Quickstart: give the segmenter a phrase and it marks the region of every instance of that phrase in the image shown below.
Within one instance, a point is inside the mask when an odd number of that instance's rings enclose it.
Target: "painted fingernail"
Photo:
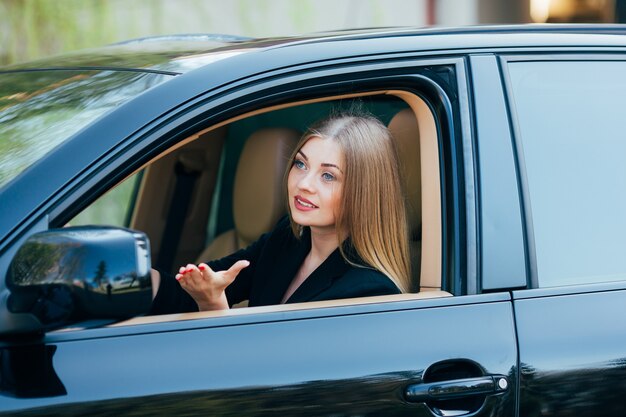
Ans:
[[[204,265],[201,265],[198,267],[201,271],[205,271],[206,270],[206,266]]]
[[[177,274],[175,277],[176,280],[179,281],[181,281],[179,280],[183,277],[182,276],[181,274]]]

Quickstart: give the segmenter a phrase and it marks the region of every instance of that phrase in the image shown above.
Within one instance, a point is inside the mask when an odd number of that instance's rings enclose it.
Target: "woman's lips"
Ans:
[[[294,204],[297,209],[303,211],[308,211],[313,210],[318,208],[318,207],[308,200],[298,195],[294,197]]]

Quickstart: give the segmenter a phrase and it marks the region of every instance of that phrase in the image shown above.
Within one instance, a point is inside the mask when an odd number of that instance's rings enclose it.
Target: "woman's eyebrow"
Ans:
[[[340,171],[343,175],[343,171],[336,165],[331,163],[322,163],[321,166],[324,167],[333,167]],[[303,155],[302,156],[306,161],[308,161],[308,158],[305,153],[300,150],[296,153]]]
[[[322,163],[321,166],[324,167],[333,167],[340,171],[343,175],[343,172],[337,165],[329,163]]]

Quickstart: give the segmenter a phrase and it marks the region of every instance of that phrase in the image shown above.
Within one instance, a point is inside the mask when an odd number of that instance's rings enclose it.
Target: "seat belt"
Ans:
[[[181,155],[175,165],[174,170],[176,176],[174,190],[172,194],[164,231],[162,236],[160,249],[156,267],[161,270],[171,272],[188,212],[193,195],[194,186],[202,171],[202,163],[197,156],[188,155]]]

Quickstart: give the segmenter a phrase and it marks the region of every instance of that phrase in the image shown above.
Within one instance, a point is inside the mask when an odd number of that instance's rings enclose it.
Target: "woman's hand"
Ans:
[[[241,270],[250,265],[249,261],[241,260],[234,264],[227,270],[215,272],[207,265],[203,263],[198,265],[189,264],[185,267],[181,267],[176,277],[182,287],[194,300],[197,304],[200,311],[205,311],[225,309],[229,308],[225,293],[225,288],[233,282]]]

